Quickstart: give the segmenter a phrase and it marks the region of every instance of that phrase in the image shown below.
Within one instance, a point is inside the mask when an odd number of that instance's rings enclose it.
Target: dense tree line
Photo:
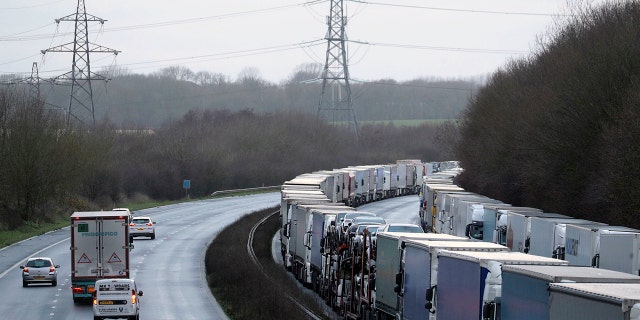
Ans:
[[[597,221],[640,228],[640,88],[640,4],[637,0],[621,3],[612,3],[599,8],[576,10],[569,21],[558,26],[532,57],[510,63],[492,76],[485,87],[476,94],[461,120],[458,141],[455,152],[465,171],[460,177],[460,183],[465,187],[512,204],[538,207],[544,210]]]
[[[284,111],[316,113],[321,91],[321,81],[317,81],[321,66],[311,64],[298,67],[288,79],[279,83],[272,83],[261,78],[258,70],[250,68],[242,71],[233,81],[229,76],[213,72],[195,72],[180,66],[169,67],[148,75],[130,73],[125,69],[102,70],[100,73],[113,79],[106,84],[95,82],[93,86],[96,119],[106,119],[118,125],[141,125],[153,129],[168,120],[176,120],[188,111],[193,109],[242,111],[248,108],[259,114]],[[473,91],[482,79],[448,79],[426,78],[402,82],[391,80],[382,80],[366,82],[352,81],[351,86],[355,112],[361,122],[372,121],[440,119],[453,119],[464,109]],[[69,87],[55,86],[43,81],[40,85],[43,98],[50,104],[66,108],[69,102]]]
[[[277,185],[302,173],[355,165],[389,163],[402,158],[443,160],[434,139],[437,128],[429,125],[398,127],[391,125],[365,125],[360,130],[360,138],[356,140],[354,132],[328,124],[307,113],[281,111],[261,114],[248,110],[239,111],[194,109],[175,120],[167,121],[153,130],[122,128],[104,120],[94,127],[67,128],[58,110],[51,109],[42,102],[31,100],[17,89],[0,89],[0,214],[0,229],[12,229],[27,223],[37,223],[78,210],[108,209],[141,199],[167,200],[184,198],[183,179],[191,180],[190,197],[203,197],[218,190]]]

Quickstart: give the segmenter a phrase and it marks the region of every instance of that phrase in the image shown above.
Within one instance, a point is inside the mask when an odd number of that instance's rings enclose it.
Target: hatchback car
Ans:
[[[150,239],[155,239],[155,225],[154,227],[155,222],[150,219],[152,218],[148,217],[138,216],[140,217],[132,217],[129,227],[129,233],[130,237],[142,236],[146,236],[152,238]]]
[[[57,286],[57,268],[61,268],[59,265],[55,265],[51,258],[47,257],[33,257],[28,259],[27,259],[24,265],[20,265],[20,269],[22,269],[22,281],[23,287],[27,287],[31,283],[51,283],[52,286]]]

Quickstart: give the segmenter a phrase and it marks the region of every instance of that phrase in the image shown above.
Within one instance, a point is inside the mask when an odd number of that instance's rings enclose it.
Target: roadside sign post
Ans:
[[[190,181],[191,180],[186,180],[186,178],[183,182],[183,188],[185,189],[186,197],[188,200],[189,198]]]

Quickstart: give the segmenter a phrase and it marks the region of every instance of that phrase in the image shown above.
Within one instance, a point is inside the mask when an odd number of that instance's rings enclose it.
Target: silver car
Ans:
[[[27,287],[31,283],[50,283],[54,286],[57,286],[57,268],[61,268],[59,265],[55,265],[51,258],[47,257],[33,257],[26,260],[24,265],[19,266],[22,271],[22,279],[23,287]]]

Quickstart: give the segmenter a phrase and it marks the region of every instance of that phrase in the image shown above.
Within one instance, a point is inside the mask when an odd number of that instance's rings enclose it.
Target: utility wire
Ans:
[[[381,2],[358,0],[345,0],[347,1],[357,3],[375,5],[393,7],[407,8],[416,9],[421,9],[443,11],[470,13],[492,14],[509,15],[515,15],[538,16],[547,16],[551,17],[558,16],[574,16],[570,15],[551,13],[544,13],[522,12],[496,11],[482,10],[462,9],[448,8],[436,7],[413,5],[394,4]]]
[[[528,51],[507,50],[497,49],[487,49],[471,48],[449,47],[441,47],[433,46],[415,45],[401,44],[385,43],[381,43],[369,42],[354,40],[347,40],[348,42],[365,45],[376,46],[380,46],[400,48],[419,49],[427,50],[448,51],[470,52],[483,53],[510,54],[528,54]]]

